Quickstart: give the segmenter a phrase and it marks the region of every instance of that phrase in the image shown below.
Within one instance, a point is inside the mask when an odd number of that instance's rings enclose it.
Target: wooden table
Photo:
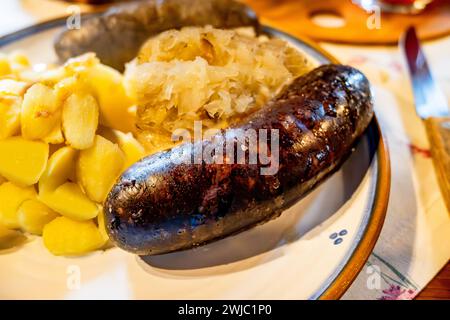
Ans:
[[[440,272],[424,289],[415,299],[422,300],[432,300],[436,299],[443,300],[450,300],[450,261]]]

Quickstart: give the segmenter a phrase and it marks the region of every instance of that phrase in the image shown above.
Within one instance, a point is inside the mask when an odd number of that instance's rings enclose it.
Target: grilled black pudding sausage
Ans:
[[[255,13],[247,6],[234,0],[146,0],[133,2],[115,6],[108,10],[104,14],[83,20],[79,29],[66,29],[56,37],[54,45],[55,51],[61,61],[65,61],[70,58],[88,52],[95,52],[102,62],[122,72],[125,64],[135,58],[141,46],[149,37],[170,29],[176,29],[186,26],[202,26],[209,25],[219,28],[233,28],[247,26],[260,27]]]
[[[119,179],[111,191],[104,206],[106,226],[111,239],[118,246],[128,251],[142,255],[161,254],[190,248],[223,238],[229,235],[240,232],[278,216],[284,210],[300,199],[338,167],[350,153],[356,140],[368,126],[373,114],[372,99],[368,80],[362,73],[351,67],[339,65],[324,65],[295,80],[263,108],[232,129],[219,133],[213,139],[200,142],[203,148],[213,146],[231,132],[242,129],[275,129],[279,134],[279,167],[274,174],[262,175],[260,170],[264,165],[259,162],[255,164],[179,163],[179,154],[186,154],[190,160],[198,143],[184,143],[174,148],[147,157],[130,167]],[[267,139],[262,142],[271,151],[273,140]],[[256,152],[262,152],[260,143]],[[235,157],[238,149],[234,148]]]

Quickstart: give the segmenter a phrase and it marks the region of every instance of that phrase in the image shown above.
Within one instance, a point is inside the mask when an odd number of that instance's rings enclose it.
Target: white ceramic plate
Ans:
[[[350,157],[340,169],[305,198],[283,213],[280,218],[242,233],[193,250],[142,259],[117,248],[93,253],[87,256],[76,258],[54,257],[44,247],[40,237],[34,238],[23,246],[12,251],[0,252],[0,298],[103,299],[115,298],[126,299],[296,299],[337,298],[344,293],[365,262],[375,243],[383,222],[389,190],[389,167],[388,156],[376,120],[374,120]],[[34,63],[47,63],[57,61],[52,46],[53,37],[64,25],[65,20],[61,19],[30,27],[0,39],[0,51],[7,52],[18,49],[24,50]],[[318,64],[334,61],[328,54],[309,42],[294,38],[270,28],[266,28],[267,32],[285,39],[305,53]]]

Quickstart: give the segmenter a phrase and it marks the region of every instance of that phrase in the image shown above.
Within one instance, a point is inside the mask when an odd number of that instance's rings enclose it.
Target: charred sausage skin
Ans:
[[[141,46],[149,37],[170,29],[178,29],[185,26],[204,26],[209,25],[219,28],[233,28],[247,26],[252,26],[258,29],[259,25],[256,15],[248,6],[233,0],[145,0],[115,6],[101,15],[83,20],[79,29],[66,29],[56,37],[54,46],[56,53],[61,61],[89,52],[95,52],[102,62],[123,72],[124,64],[135,58]]]
[[[339,65],[324,65],[297,79],[263,108],[243,121],[236,129],[277,129],[279,133],[279,170],[273,175],[260,175],[261,164],[180,164],[173,161],[174,157],[185,149],[191,150],[192,144],[186,143],[172,149],[149,156],[129,168],[119,179],[111,191],[104,206],[106,226],[111,239],[118,246],[128,251],[142,255],[160,254],[187,249],[240,232],[278,216],[284,210],[300,199],[338,167],[350,153],[355,142],[369,124],[373,114],[372,99],[368,80],[362,73],[351,67]],[[201,142],[204,147],[215,141],[210,140]]]

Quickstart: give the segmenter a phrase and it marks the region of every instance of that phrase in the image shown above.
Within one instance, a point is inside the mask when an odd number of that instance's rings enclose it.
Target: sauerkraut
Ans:
[[[172,30],[164,32],[146,42],[135,60],[128,64],[125,73],[125,83],[128,93],[137,101],[137,125],[141,132],[141,137],[147,148],[162,149],[172,146],[171,135],[174,130],[180,128],[192,130],[194,121],[201,120],[205,128],[224,128],[263,105],[296,77],[312,69],[312,65],[303,54],[280,39],[270,39],[264,36],[245,35],[237,30],[223,30],[210,27],[187,27],[180,30]]]

